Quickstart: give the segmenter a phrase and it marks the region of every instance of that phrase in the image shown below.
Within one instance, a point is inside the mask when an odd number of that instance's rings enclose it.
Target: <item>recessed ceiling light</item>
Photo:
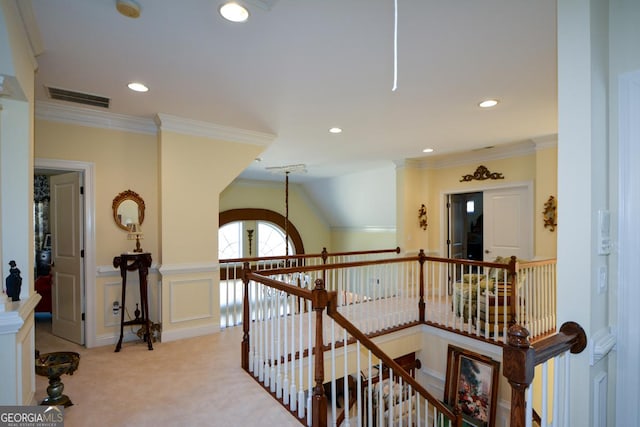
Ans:
[[[139,92],[146,92],[150,89],[147,86],[141,83],[137,82],[132,82],[128,84],[128,88],[134,91]]]
[[[422,152],[427,153],[431,153],[435,150],[432,148],[426,148],[422,150],[424,151]]]
[[[478,103],[479,107],[484,108],[488,108],[496,106],[499,102],[498,100],[494,99],[488,99]]]
[[[244,22],[248,20],[249,14],[248,10],[243,6],[237,3],[233,2],[228,2],[220,7],[219,12],[224,18],[232,22]]]
[[[329,129],[330,134],[331,133],[336,134],[342,133],[342,129],[338,127],[333,127]]]
[[[116,0],[116,7],[119,13],[120,13],[124,16],[131,18],[138,18],[140,15],[140,7],[135,0]]]

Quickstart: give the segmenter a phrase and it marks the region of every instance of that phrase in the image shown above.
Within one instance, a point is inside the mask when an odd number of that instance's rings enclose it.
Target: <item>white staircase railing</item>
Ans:
[[[418,256],[291,267],[291,260],[274,268],[260,270],[246,262],[241,274],[243,293],[243,321],[242,366],[295,416],[308,426],[343,425],[457,425],[460,421],[447,405],[434,398],[399,364],[374,345],[372,337],[424,323],[504,346],[504,373],[512,384],[529,386],[533,373],[518,371],[523,367],[535,366],[553,358],[554,375],[561,375],[567,359],[563,352],[578,350],[576,327],[563,325],[559,334],[555,334],[555,314],[549,316],[550,307],[555,309],[555,260],[518,264],[514,258],[507,264],[444,259],[427,257],[421,252]],[[551,389],[554,403],[540,408],[542,422],[552,425],[563,418],[561,399],[568,388],[556,379],[550,384],[549,368],[541,367],[542,385],[539,390],[529,389],[532,397]],[[538,338],[533,344],[529,344],[529,333],[521,324],[508,328],[515,320],[537,328]],[[532,398],[522,397],[522,403],[516,399],[511,411],[518,413],[520,404],[534,407]],[[536,357],[524,364],[531,348]],[[533,419],[532,410],[525,418]]]

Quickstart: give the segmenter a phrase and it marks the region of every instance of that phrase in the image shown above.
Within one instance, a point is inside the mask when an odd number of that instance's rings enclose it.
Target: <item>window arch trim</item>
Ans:
[[[270,222],[276,224],[284,230],[285,228],[286,218],[277,212],[266,209],[250,208],[243,208],[239,209],[233,209],[224,211],[219,213],[219,228],[231,222],[249,220]],[[297,254],[303,254],[305,253],[302,239],[296,227],[289,220],[287,229],[289,237],[292,242]]]

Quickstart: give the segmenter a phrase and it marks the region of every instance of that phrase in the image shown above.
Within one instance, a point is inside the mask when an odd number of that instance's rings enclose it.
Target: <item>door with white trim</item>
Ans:
[[[81,191],[81,174],[77,172],[72,172],[50,177],[50,227],[52,238],[52,272],[53,276],[52,297],[52,334],[84,346],[83,289],[83,259],[81,255],[83,238]]]

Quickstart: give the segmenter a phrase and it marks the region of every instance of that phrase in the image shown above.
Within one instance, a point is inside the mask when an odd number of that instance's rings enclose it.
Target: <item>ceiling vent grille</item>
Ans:
[[[105,108],[109,108],[110,99],[105,97],[62,89],[59,88],[47,87],[50,99],[72,102],[87,105]]]

